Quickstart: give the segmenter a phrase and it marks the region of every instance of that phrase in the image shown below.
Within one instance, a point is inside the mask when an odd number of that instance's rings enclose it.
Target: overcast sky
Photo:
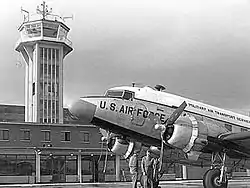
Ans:
[[[124,0],[47,0],[48,5],[53,8],[54,13],[66,16],[73,14],[74,19],[65,21],[71,29],[69,36],[73,44],[74,50],[64,59],[64,101],[65,105],[83,95],[103,94],[106,89],[114,86],[129,85],[133,82],[143,85],[152,85],[161,84],[166,86],[167,91],[220,107],[240,112],[250,112],[250,1],[242,0]],[[1,2],[0,22],[1,26],[0,35],[0,84],[1,88],[0,97],[0,103],[17,104],[24,104],[24,81],[25,67],[17,65],[24,61],[14,50],[15,44],[19,37],[18,28],[22,20],[20,8],[22,7],[31,12],[35,12],[36,6],[42,2],[37,0],[10,0]]]

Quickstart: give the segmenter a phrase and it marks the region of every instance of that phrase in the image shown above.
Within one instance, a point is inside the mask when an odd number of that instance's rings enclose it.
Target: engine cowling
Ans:
[[[163,135],[163,138],[165,142],[177,148],[181,149],[187,154],[187,158],[191,159],[192,160],[197,160],[201,152],[200,152],[207,144],[208,143],[207,138],[207,127],[204,123],[204,122],[196,120],[196,118],[192,116],[187,115],[184,117],[180,117],[173,125],[167,126],[165,131]]]
[[[123,157],[126,159],[132,155],[134,151],[140,151],[142,146],[142,144],[138,142],[124,140],[124,139],[118,137],[115,137],[111,138],[108,144],[108,146],[109,150],[117,155],[125,156]]]

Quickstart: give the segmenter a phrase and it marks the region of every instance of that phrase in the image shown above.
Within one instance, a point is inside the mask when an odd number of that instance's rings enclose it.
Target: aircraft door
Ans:
[[[134,107],[133,112],[131,118],[132,123],[138,126],[143,126],[143,125],[145,121],[145,117],[148,116],[144,113],[147,112],[148,112],[145,105],[141,103],[137,103]]]

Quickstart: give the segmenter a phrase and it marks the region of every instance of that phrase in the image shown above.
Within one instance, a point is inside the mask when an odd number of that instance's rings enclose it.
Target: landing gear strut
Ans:
[[[209,170],[204,174],[203,181],[204,188],[227,188],[228,186],[228,180],[226,174],[225,166],[226,156],[226,152],[222,153],[217,152],[212,154],[212,160],[211,169]]]

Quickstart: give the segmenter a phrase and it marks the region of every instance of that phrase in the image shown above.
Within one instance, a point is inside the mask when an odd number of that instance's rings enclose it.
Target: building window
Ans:
[[[77,166],[78,168],[77,161],[77,156],[71,154],[70,156],[65,156],[65,166],[66,164],[65,169],[66,167],[65,175],[77,175]]]
[[[80,134],[80,138],[82,142],[86,142],[89,143],[90,141],[90,136],[89,132],[81,131]]]
[[[0,130],[0,140],[3,141],[8,141],[9,139],[9,130],[5,129],[4,130]]]
[[[32,95],[35,95],[35,83],[33,83],[32,86]]]
[[[43,133],[43,141],[48,142],[52,141],[51,140],[51,134],[50,130],[44,130],[40,131]]]
[[[232,125],[228,124],[225,124],[225,128],[229,131],[232,132]]]
[[[21,178],[20,176],[31,176],[34,171],[35,173],[35,164],[36,166],[35,159],[35,155],[29,155],[21,154],[15,155],[17,154],[12,154],[4,155],[6,154],[1,154],[0,157],[1,164],[0,173],[2,178],[4,178],[4,176],[15,176],[16,179],[18,175]]]
[[[62,131],[61,134],[61,141],[71,141],[71,138],[70,131]]]
[[[26,129],[21,129],[20,132],[21,130],[21,135],[20,140],[26,141],[30,141],[30,130]]]

